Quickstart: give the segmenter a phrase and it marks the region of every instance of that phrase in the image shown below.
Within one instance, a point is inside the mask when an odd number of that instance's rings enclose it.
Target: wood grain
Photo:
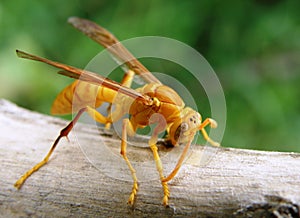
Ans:
[[[49,163],[31,176],[20,190],[16,190],[13,186],[14,182],[27,170],[42,159],[61,129],[68,123],[64,120],[40,114],[23,109],[5,100],[0,100],[0,149],[1,153],[0,160],[1,164],[0,177],[0,214],[4,217],[150,217],[255,217],[277,215],[284,217],[299,217],[300,193],[300,154],[294,153],[269,152],[224,148],[217,148],[197,146],[193,146],[190,156],[174,180],[169,182],[171,192],[170,207],[166,208],[161,205],[162,191],[152,159],[144,139],[138,142],[141,146],[130,146],[129,151],[131,160],[136,160],[137,168],[143,171],[137,175],[141,177],[139,190],[136,203],[133,208],[126,204],[132,186],[129,173],[118,154],[120,140],[116,137],[90,125],[79,124],[76,129],[70,136],[70,142],[63,139],[55,151]],[[164,160],[171,162],[165,165],[165,172],[171,171],[174,157],[178,157],[180,149],[174,149],[168,152],[160,145],[160,151]],[[107,149],[111,145],[112,156],[97,150],[97,146]],[[96,151],[87,152],[90,148]]]

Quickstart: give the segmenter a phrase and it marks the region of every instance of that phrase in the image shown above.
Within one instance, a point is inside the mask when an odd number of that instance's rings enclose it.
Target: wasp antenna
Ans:
[[[217,128],[218,124],[217,123],[214,119],[208,118],[206,119],[202,122],[198,128],[200,130],[205,129],[203,128],[209,125],[211,128]]]
[[[210,127],[213,128],[217,128],[218,124],[217,123],[214,119],[209,118],[210,123]]]

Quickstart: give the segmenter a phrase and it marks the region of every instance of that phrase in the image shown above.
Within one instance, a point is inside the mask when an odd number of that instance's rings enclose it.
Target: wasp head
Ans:
[[[194,138],[194,136],[199,129],[200,126],[202,122],[202,118],[200,114],[192,109],[188,107],[184,108],[181,114],[181,117],[176,120],[170,127],[169,132],[169,139],[173,145],[177,145],[183,143],[184,143]]]

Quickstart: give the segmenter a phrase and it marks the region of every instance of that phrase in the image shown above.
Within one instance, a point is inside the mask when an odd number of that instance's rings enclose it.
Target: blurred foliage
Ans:
[[[15,54],[15,49],[20,49],[82,68],[102,48],[75,30],[66,23],[68,17],[77,16],[90,19],[104,26],[122,40],[138,36],[151,35],[165,36],[179,40],[197,49],[208,61],[217,73],[225,92],[227,105],[227,126],[222,145],[227,146],[267,150],[300,151],[300,53],[300,1],[263,0],[247,1],[232,0],[228,1],[159,1],[83,0],[62,1],[14,0],[1,0],[0,8],[0,97],[9,99],[24,107],[48,114],[52,103],[58,92],[73,80],[56,75],[51,67],[41,64],[18,59]],[[204,93],[199,107],[204,117],[210,115]],[[197,92],[197,87],[190,81],[192,91]],[[146,66],[150,69],[156,68],[149,62]],[[173,67],[165,72],[177,71]]]

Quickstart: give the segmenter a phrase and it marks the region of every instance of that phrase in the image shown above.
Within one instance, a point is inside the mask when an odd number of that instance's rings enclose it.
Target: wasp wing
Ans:
[[[16,50],[18,56],[22,58],[29,59],[45,63],[61,69],[64,70],[59,72],[60,74],[73,78],[91,83],[99,86],[103,86],[116,91],[124,94],[135,99],[137,99],[141,101],[145,104],[151,104],[152,102],[153,101],[149,97],[138,92],[133,89],[122,86],[121,84],[95,73],[77,68],[72,66],[67,65],[57,62],[44,58],[33,55],[19,50]]]
[[[142,64],[124,47],[114,35],[105,29],[94,22],[76,17],[72,17],[68,19],[69,23],[89,37],[107,49],[116,59],[122,63],[124,63],[132,70],[137,74],[141,76],[146,82],[151,83],[156,83],[161,84],[161,82]]]

